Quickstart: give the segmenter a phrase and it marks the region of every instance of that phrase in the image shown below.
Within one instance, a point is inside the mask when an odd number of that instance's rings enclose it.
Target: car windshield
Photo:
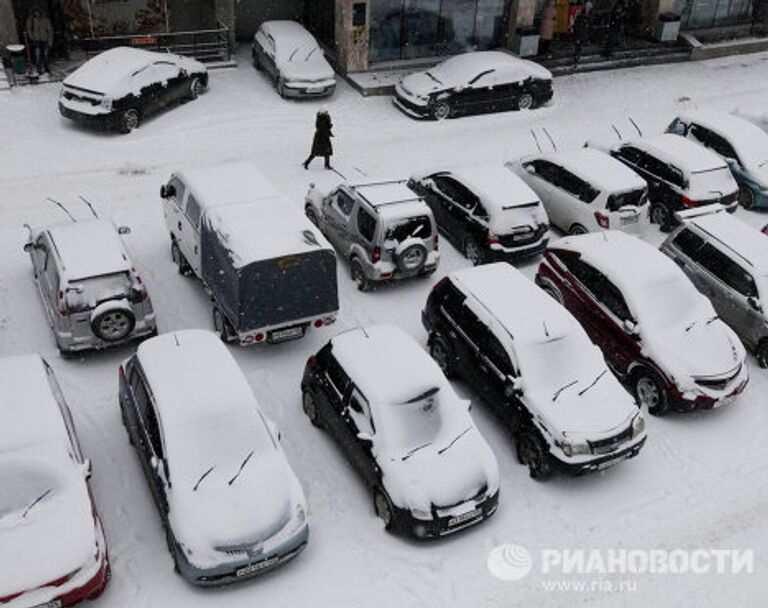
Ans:
[[[131,288],[131,280],[127,272],[99,276],[72,282],[66,290],[66,301],[68,309],[72,312],[77,312],[91,309],[102,302],[113,299],[128,296]]]
[[[288,55],[288,61],[295,63],[306,62],[315,54],[318,49],[317,42],[308,40],[298,45],[293,47]]]
[[[646,192],[646,188],[640,188],[635,190],[611,195],[607,201],[606,208],[610,211],[616,211],[625,206],[641,206],[645,204],[647,200]]]
[[[395,222],[387,229],[385,240],[394,240],[398,242],[402,242],[410,238],[426,239],[430,236],[432,231],[430,219],[426,216],[421,216],[400,220]]]
[[[690,187],[691,192],[694,192],[701,196],[705,196],[715,194],[723,196],[731,194],[736,189],[736,185],[727,166],[722,167],[705,171],[694,172],[691,174]]]
[[[707,318],[712,316],[712,312],[693,285],[685,276],[671,278],[642,287],[641,293],[635,294],[632,303],[640,327],[653,327],[657,329],[677,329],[686,327],[694,320]]]
[[[439,387],[434,387],[423,392],[402,403],[394,404],[385,407],[382,412],[387,422],[387,434],[391,441],[392,448],[404,459],[408,459],[421,449],[432,445],[440,437],[444,423],[444,415]]]
[[[39,465],[18,462],[0,464],[0,511],[0,526],[4,523],[28,518],[43,505],[54,498],[62,488],[63,484],[54,471]]]

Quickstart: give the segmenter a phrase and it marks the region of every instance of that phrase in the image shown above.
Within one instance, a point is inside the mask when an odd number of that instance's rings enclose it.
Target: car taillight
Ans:
[[[694,200],[684,195],[683,194],[681,200],[684,207],[696,207],[698,203]]]
[[[69,312],[67,308],[66,304],[64,300],[64,291],[58,291],[59,308],[58,312],[60,316],[65,317],[69,315]]]
[[[601,228],[608,229],[610,222],[609,217],[597,211],[593,213],[598,224]]]
[[[123,367],[122,364],[119,368],[119,375],[120,379],[125,380],[126,378],[125,372]]]
[[[433,244],[433,249],[434,251],[438,251],[439,249],[439,236],[437,233],[434,235]]]
[[[381,257],[381,247],[379,246],[374,246],[372,253],[371,261],[375,264],[376,263],[380,261]]]
[[[307,361],[306,366],[311,368],[315,367],[317,361],[316,357],[313,355],[309,357]]]
[[[263,341],[264,337],[265,337],[263,333],[259,332],[254,336],[254,340],[257,342],[259,342]]]
[[[489,231],[486,236],[487,243],[490,244],[496,244],[500,243],[499,238],[498,236],[493,233]]]
[[[319,328],[323,326],[323,321],[322,319],[318,319],[314,321],[314,326],[317,328]]]
[[[768,235],[768,224],[767,224],[763,227],[762,231],[763,233]]]

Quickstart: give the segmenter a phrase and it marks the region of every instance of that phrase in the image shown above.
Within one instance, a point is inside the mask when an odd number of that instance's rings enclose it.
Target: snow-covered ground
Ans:
[[[419,315],[431,284],[446,272],[469,265],[446,243],[437,277],[362,294],[354,288],[345,265],[340,265],[341,319],[329,330],[314,330],[303,340],[272,347],[232,350],[267,415],[280,426],[286,453],[306,488],[312,529],[308,548],[298,559],[264,578],[223,590],[194,590],[174,573],[157,512],[121,422],[117,398],[117,368],[130,347],[65,361],[57,354],[23,249],[26,222],[37,225],[66,218],[45,197],[54,197],[86,216],[77,194],[92,200],[101,214],[133,228],[126,239],[152,295],[161,331],[211,327],[211,307],[198,281],[180,276],[172,263],[157,190],[175,168],[246,159],[259,166],[299,210],[309,182],[322,172],[320,160],[307,172],[300,167],[310,147],[316,109],[327,106],[335,122],[335,165],[351,179],[403,177],[426,168],[465,162],[499,163],[534,150],[530,129],[543,124],[562,147],[580,145],[589,137],[611,137],[611,120],[628,133],[627,113],[648,132],[662,130],[681,108],[760,109],[768,97],[768,53],[711,61],[579,75],[556,79],[554,101],[544,109],[433,123],[417,123],[401,115],[386,98],[362,98],[343,82],[331,100],[303,102],[281,101],[265,78],[253,70],[244,54],[239,68],[212,72],[210,90],[198,100],[155,117],[128,136],[92,132],[62,119],[56,109],[58,85],[19,88],[0,93],[0,355],[41,352],[55,369],[73,410],[83,448],[94,464],[93,489],[107,534],[113,570],[112,582],[96,606],[126,608],[182,606],[365,607],[588,605],[657,606],[765,606],[767,601],[768,491],[768,402],[768,370],[760,370],[750,354],[751,384],[733,407],[701,414],[648,419],[648,443],[639,457],[598,475],[536,483],[516,461],[510,438],[480,403],[471,412],[498,457],[501,477],[500,508],[488,522],[448,540],[418,545],[386,534],[374,515],[371,498],[330,439],[312,427],[301,411],[299,383],[306,359],[337,331],[368,322],[396,323],[422,343],[426,342]],[[598,591],[545,591],[537,571],[519,582],[503,582],[491,576],[485,564],[489,551],[502,543],[517,543],[536,553],[542,548],[755,549],[755,574],[620,575],[635,582],[638,590],[621,595]],[[758,227],[768,222],[768,213],[737,211],[739,217]],[[663,238],[655,228],[647,238],[656,245]],[[536,261],[526,264],[523,271],[532,277]],[[477,400],[459,384],[460,394]]]

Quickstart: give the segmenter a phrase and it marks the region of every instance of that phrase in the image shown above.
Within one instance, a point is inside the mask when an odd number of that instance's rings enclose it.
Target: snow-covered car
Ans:
[[[375,511],[389,531],[420,539],[447,536],[485,520],[497,510],[499,495],[499,472],[495,456],[469,415],[469,402],[460,399],[435,363],[402,329],[387,325],[373,325],[348,331],[335,337],[307,362],[301,385],[304,411],[313,425],[326,429],[339,444],[372,493]]]
[[[721,206],[709,206],[704,208],[677,213],[682,225],[665,240],[659,249],[676,262],[699,290],[708,297],[719,316],[738,334],[744,344],[753,351],[760,366],[768,368],[768,242],[759,231],[735,217],[725,213]]]
[[[723,205],[733,213],[738,205],[738,186],[724,160],[713,152],[687,139],[668,133],[664,133],[619,143],[609,150],[612,155],[638,174],[647,181],[651,221],[666,229],[676,226],[674,212],[716,203]]]
[[[413,176],[408,183],[409,187],[423,197],[433,211],[440,232],[474,264],[496,261],[511,261],[541,253],[548,243],[549,227],[547,215],[538,197],[524,182],[501,166],[488,165],[447,169]]]
[[[369,291],[378,283],[433,275],[439,263],[439,240],[434,217],[430,207],[402,181],[385,181],[352,185],[344,183],[329,186],[311,182],[305,198],[305,212],[310,221],[319,228],[344,259],[349,260],[351,276],[361,291]]]
[[[395,87],[394,104],[405,114],[415,118],[430,118],[438,120],[465,115],[521,109],[531,109],[548,101],[553,97],[552,75],[547,69],[536,63],[521,59],[502,51],[481,51],[466,53],[449,58],[429,70],[406,75]]]
[[[431,355],[447,376],[462,378],[487,402],[513,434],[520,463],[528,466],[532,478],[546,478],[554,469],[571,474],[581,474],[605,469],[637,455],[646,441],[645,421],[631,397],[609,371],[603,356],[571,314],[545,294],[510,264],[497,263],[454,272],[437,284],[430,295],[422,315]]]
[[[281,342],[302,338],[310,327],[320,328],[335,322],[339,307],[336,271],[336,256],[332,247],[315,226],[280,195],[258,169],[247,163],[230,163],[177,171],[160,190],[166,226],[170,234],[171,256],[181,275],[194,275],[201,280],[213,303],[213,326],[223,341],[249,345]]]
[[[106,129],[116,129],[124,133],[129,133],[138,127],[142,120],[173,103],[196,99],[208,86],[207,68],[200,62],[183,56],[166,53],[153,52],[131,47],[118,47],[103,52],[91,59],[65,78],[59,98],[59,109],[62,116],[78,122]]]
[[[307,505],[303,490],[281,447],[278,429],[262,412],[244,376],[228,350],[213,333],[201,330],[187,330],[159,336],[142,343],[135,354],[121,365],[119,373],[119,400],[124,424],[141,463],[165,529],[168,546],[178,572],[189,582],[201,586],[223,585],[264,573],[298,555],[308,541]]]
[[[335,73],[315,39],[305,28],[295,21],[285,20],[273,20],[262,23],[254,36],[251,50],[253,63],[257,70],[261,70],[274,80],[277,91],[281,97],[314,97],[331,95],[336,87]]]
[[[570,234],[580,234],[608,229],[617,229],[634,233],[642,233],[649,224],[647,200],[648,189],[645,181],[622,163],[601,151],[591,148],[574,150],[528,157],[507,163],[507,167],[525,181],[542,200],[551,224]]]
[[[768,207],[768,133],[749,121],[739,117],[725,113],[709,111],[692,111],[680,114],[669,126],[667,132],[682,135],[712,150],[726,161],[739,187],[739,202],[746,209]]]
[[[30,228],[28,240],[24,247],[31,259],[35,281],[59,350],[64,353],[105,348],[157,334],[156,318],[147,289],[120,236],[129,232],[126,226],[117,227],[110,220],[92,219],[73,222],[57,223],[38,230]]]
[[[718,316],[709,300],[700,293],[677,265],[654,247],[635,237],[618,231],[567,237],[550,246],[538,270],[536,281],[548,293],[567,308],[581,323],[591,338],[602,350],[613,372],[630,384],[638,400],[651,414],[662,415],[673,409],[683,411],[715,408],[732,403],[745,388],[749,380],[745,349],[734,332]]]
[[[54,607],[69,606],[85,599],[94,599],[102,593],[111,576],[104,531],[90,492],[91,465],[81,452],[71,414],[60,386],[48,364],[39,355],[24,355],[0,359],[0,509],[0,604],[5,608]]]

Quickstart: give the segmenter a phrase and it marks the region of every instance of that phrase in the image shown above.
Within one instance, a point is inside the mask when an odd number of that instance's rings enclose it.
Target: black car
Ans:
[[[546,248],[549,238],[548,217],[538,196],[517,176],[502,165],[460,168],[413,176],[408,183],[409,187],[422,196],[431,208],[441,233],[475,265],[495,261],[511,261],[540,253]]]
[[[553,96],[552,74],[544,67],[500,51],[483,51],[466,53],[452,57],[427,71],[414,73],[405,77],[396,85],[394,103],[401,111],[414,118],[431,118],[437,120],[463,115],[533,108],[550,100]]]
[[[63,117],[104,129],[116,129],[126,134],[137,128],[144,118],[176,102],[196,99],[208,86],[207,68],[199,62],[192,59],[168,53],[157,53],[129,47],[117,47],[104,52],[86,62],[64,80],[59,100],[59,110]]]
[[[405,332],[394,326],[374,325],[345,332],[333,339],[308,361],[302,382],[303,408],[311,423],[326,430],[338,443],[373,495],[374,508],[388,531],[419,539],[435,538],[452,534],[481,522],[496,511],[499,493],[498,466],[492,451],[472,421],[467,402],[460,399],[436,364]]]

